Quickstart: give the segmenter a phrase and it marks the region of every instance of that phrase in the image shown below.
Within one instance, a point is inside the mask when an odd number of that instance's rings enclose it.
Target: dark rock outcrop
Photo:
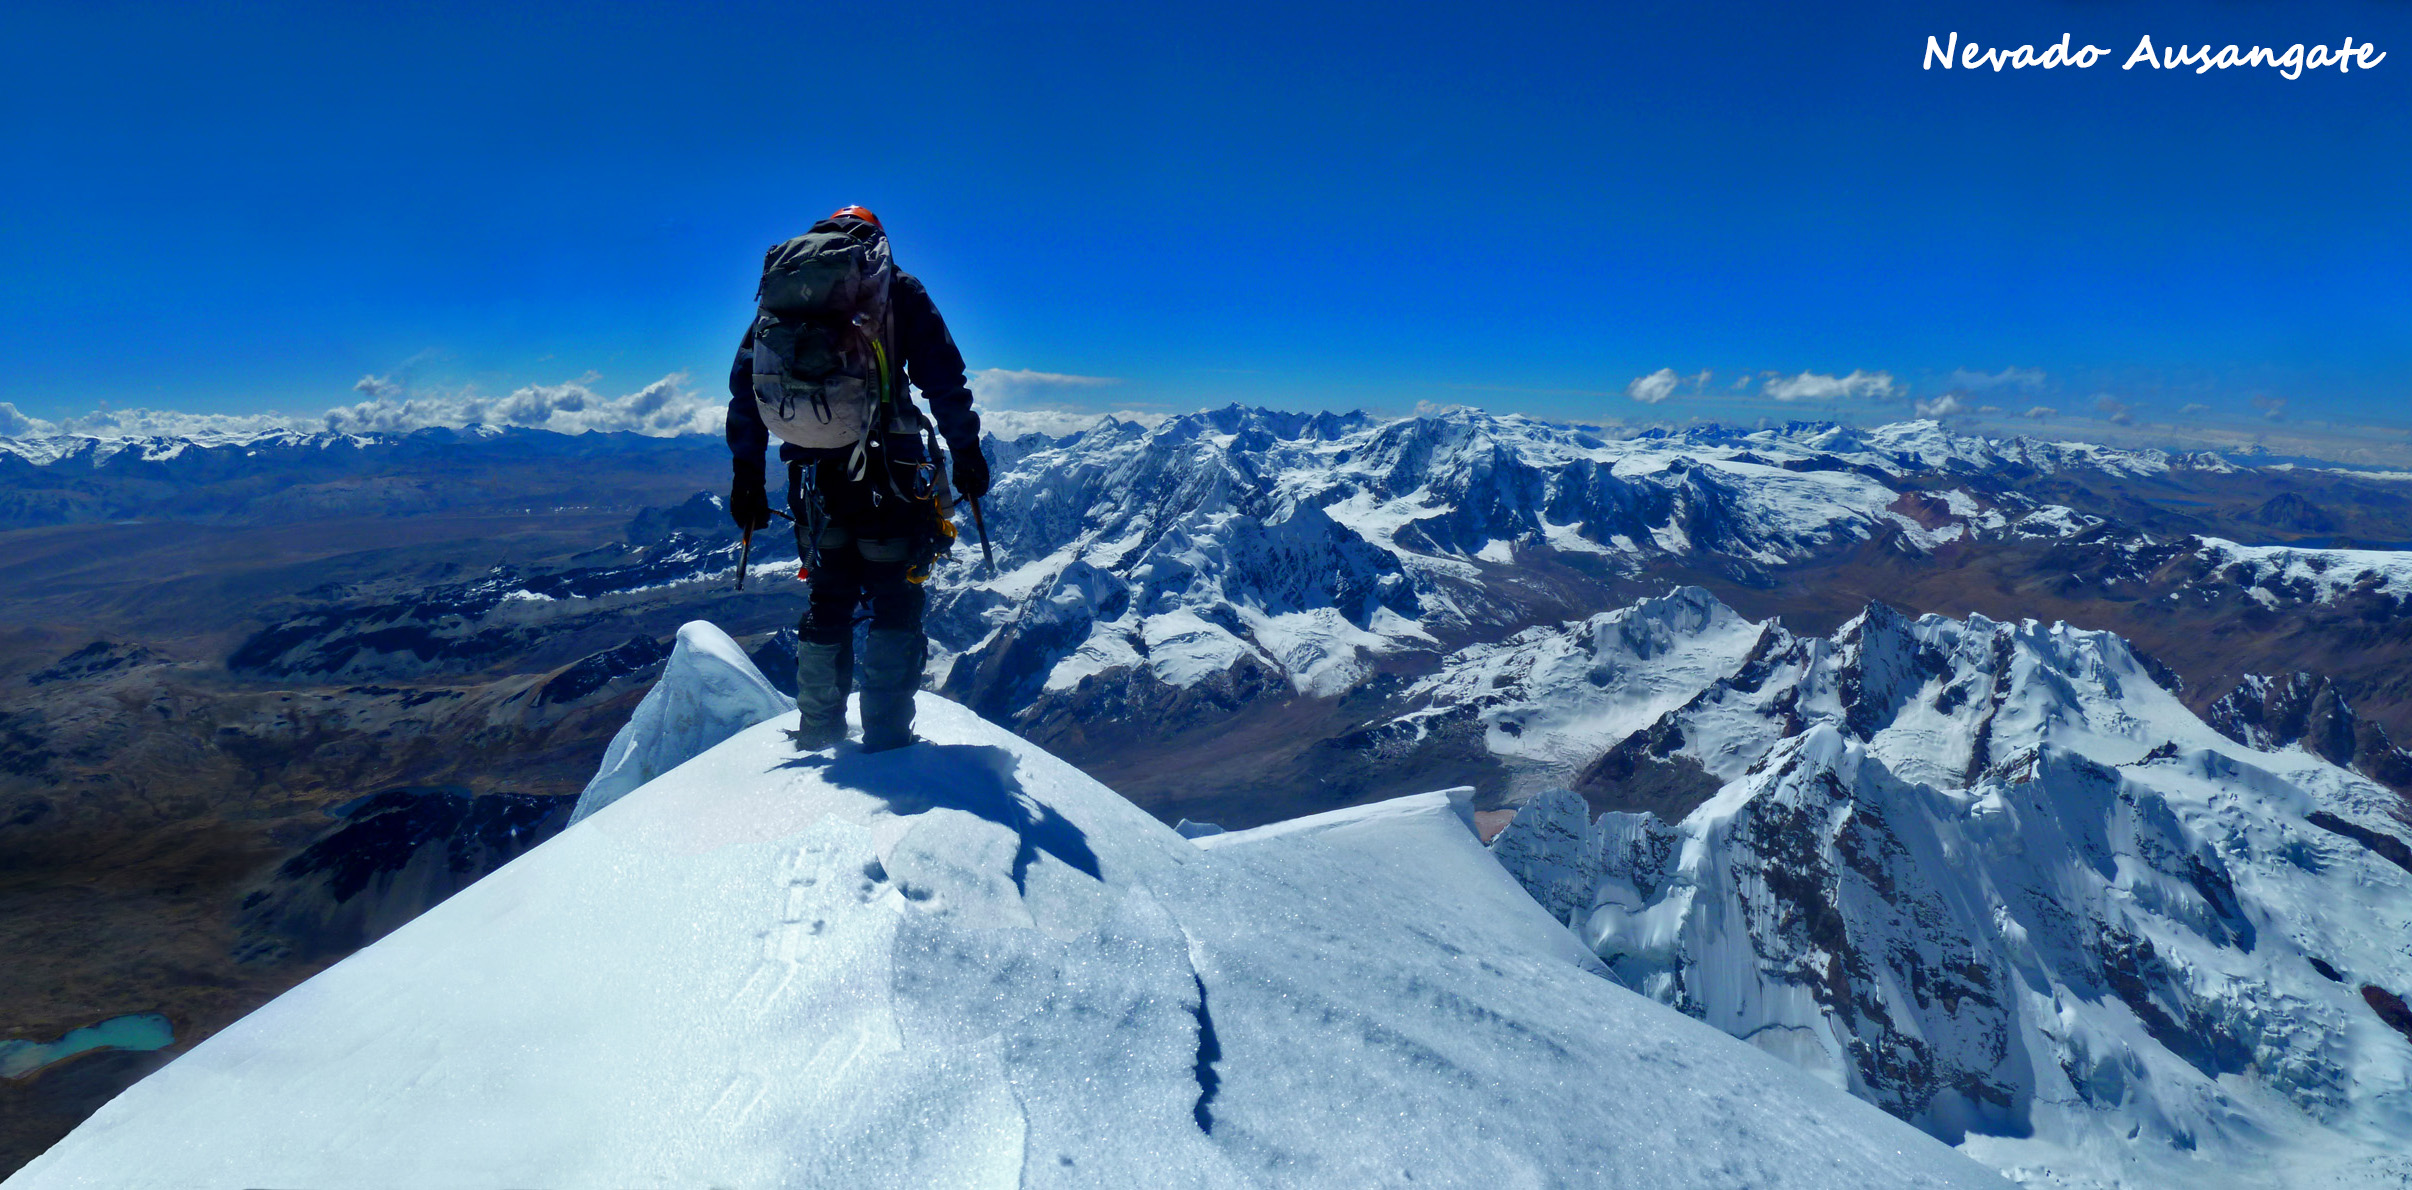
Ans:
[[[2349,767],[2401,792],[2412,793],[2412,753],[2396,746],[2381,725],[2358,717],[2337,683],[2324,676],[2301,672],[2278,677],[2251,674],[2205,711],[2205,722],[2229,738],[2253,748],[2276,749],[2296,745],[2339,766]]]
[[[475,795],[457,787],[417,787],[389,790],[334,807],[340,822],[279,867],[269,883],[243,898],[236,958],[248,961],[346,954],[377,939],[562,830],[575,803],[572,797],[498,793]]]
[[[77,680],[164,661],[159,654],[144,646],[119,644],[107,641],[96,641],[67,655],[57,662],[28,676],[28,684],[38,686],[54,682]]]

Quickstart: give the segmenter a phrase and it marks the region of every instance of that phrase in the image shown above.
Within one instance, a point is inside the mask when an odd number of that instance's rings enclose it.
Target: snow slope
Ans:
[[[931,742],[894,753],[793,753],[776,721],[743,729],[198,1046],[109,1104],[7,1186],[398,1185],[1137,1186],[1609,1185],[1719,1187],[1998,1186],[1994,1176],[1879,1111],[1585,969],[1592,962],[1474,846],[1455,798],[1435,794],[1193,844],[1066,765],[944,700],[924,694],[918,725]],[[666,688],[698,680],[697,648],[665,671]]]
[[[1496,841],[1495,852],[1544,906],[1572,925],[1621,981],[1846,1088],[2035,1186],[2270,1187],[2403,1186],[2412,1170],[2412,947],[2412,848],[2395,794],[2300,747],[2260,750],[2217,732],[2186,708],[2160,670],[2113,635],[2053,625],[1903,616],[1874,604],[1831,638],[1796,638],[1771,623],[1747,662],[1621,742],[1585,772],[1592,794],[1613,804],[1636,774],[1676,769],[1701,774],[1711,795],[1673,822],[1649,813],[1591,813],[1583,798],[1561,792],[1536,799]]]

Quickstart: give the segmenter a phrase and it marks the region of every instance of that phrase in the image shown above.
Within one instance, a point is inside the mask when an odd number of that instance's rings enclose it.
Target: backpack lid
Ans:
[[[815,223],[805,234],[843,234],[863,244],[885,239],[884,229],[876,222],[841,212]]]

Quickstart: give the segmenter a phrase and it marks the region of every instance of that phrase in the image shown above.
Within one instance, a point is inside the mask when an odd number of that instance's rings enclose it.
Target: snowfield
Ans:
[[[2215,538],[2202,538],[2199,552],[2211,566],[2229,569],[2237,585],[2247,589],[2267,604],[2284,605],[2270,591],[2283,591],[2303,602],[2324,602],[2358,589],[2400,594],[2412,590],[2412,552],[2389,550],[2317,549],[2276,546],[2250,546]]]
[[[1413,684],[1408,695],[1428,705],[1401,718],[1414,725],[1439,715],[1473,712],[1483,726],[1483,744],[1491,753],[1520,762],[1560,783],[1615,744],[1686,703],[1715,680],[1738,671],[1763,634],[1763,627],[1733,612],[1700,587],[1687,587],[1582,621],[1528,629],[1500,643],[1469,646],[1445,657],[1438,672]]]
[[[1463,795],[1431,794],[1193,843],[1058,760],[938,697],[921,696],[922,745],[889,754],[795,753],[717,630],[690,624],[655,694],[664,734],[614,745],[614,773],[669,767],[512,864],[194,1048],[105,1107],[7,1186],[1291,1186],[1978,1187],[2000,1180],[1922,1133],[1755,1049],[1603,978],[1597,959],[1517,888],[1468,831]]]

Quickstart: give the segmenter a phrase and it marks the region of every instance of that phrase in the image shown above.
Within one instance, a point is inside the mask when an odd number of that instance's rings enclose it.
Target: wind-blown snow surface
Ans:
[[[122,1095],[7,1183],[14,1187],[231,1185],[1332,1186],[1969,1187],[2000,1184],[1991,1174],[1879,1111],[1585,969],[1591,960],[1471,842],[1456,798],[1433,794],[1194,845],[1070,767],[944,700],[922,695],[917,726],[933,743],[888,753],[794,753],[774,721],[735,734],[210,1039]],[[693,677],[692,652],[662,682]]]
[[[1496,841],[1495,852],[1548,909],[1570,923],[1622,981],[1853,1091],[2035,1186],[2402,1186],[2412,1179],[2412,1019],[2399,1000],[2412,986],[2412,856],[2396,795],[2297,747],[2265,752],[2222,736],[2186,709],[2159,670],[2113,635],[2057,625],[1904,617],[1877,604],[1830,639],[1798,638],[1769,623],[1746,661],[1611,750],[1588,775],[1656,767],[1700,772],[1714,794],[1673,824],[1647,812],[1591,815],[1583,799],[1560,791],[1537,800]]]

